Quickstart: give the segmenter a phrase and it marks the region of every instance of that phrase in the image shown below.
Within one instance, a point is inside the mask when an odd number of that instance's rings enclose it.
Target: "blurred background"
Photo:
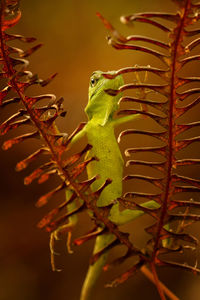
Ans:
[[[101,12],[115,26],[123,33],[133,34],[133,29],[128,29],[119,23],[119,17],[136,12],[153,11],[160,11],[173,12],[177,8],[172,1],[145,0],[130,0],[72,1],[36,0],[32,1],[21,1],[22,17],[20,23],[11,31],[26,36],[34,36],[44,46],[30,58],[30,70],[34,73],[38,73],[43,79],[58,71],[58,75],[51,84],[44,88],[34,87],[31,92],[35,95],[47,92],[56,94],[58,98],[63,96],[65,100],[66,118],[59,123],[59,127],[62,132],[71,132],[82,121],[86,121],[84,111],[87,101],[89,78],[93,70],[116,70],[126,66],[141,65],[152,63],[153,59],[136,52],[117,51],[107,45],[106,39],[107,31],[96,16],[97,11]],[[45,299],[52,300],[57,299],[78,300],[81,287],[87,268],[90,255],[92,251],[93,241],[74,249],[74,255],[68,254],[65,245],[65,237],[56,243],[56,251],[61,254],[56,257],[56,264],[63,272],[51,272],[49,245],[49,235],[35,226],[55,203],[50,203],[49,207],[38,209],[35,206],[36,201],[41,195],[49,190],[50,186],[56,184],[52,180],[42,185],[35,183],[29,186],[24,186],[23,178],[30,173],[31,168],[17,174],[14,168],[17,162],[21,160],[38,147],[39,143],[34,141],[33,143],[27,142],[5,152],[0,149],[0,167],[1,171],[0,190],[0,224],[0,235],[1,239],[0,248],[0,258],[1,262],[0,275],[0,300],[35,300]],[[159,299],[156,289],[140,272],[121,286],[111,289],[105,289],[104,284],[116,276],[115,270],[102,275],[97,285],[95,299],[126,300]],[[159,270],[160,279],[183,300],[198,299],[199,287],[199,278],[185,272],[164,268]],[[151,35],[152,27],[139,23],[135,28],[136,34],[142,34]],[[75,236],[85,232],[89,225],[88,219],[81,215],[81,224],[85,223],[85,228],[76,229]],[[6,108],[0,116],[4,121],[10,114],[10,108]],[[137,225],[137,234],[139,241],[143,231]],[[10,132],[0,143],[14,135]],[[147,225],[148,220],[144,218],[143,226]],[[24,46],[16,42],[15,46]]]

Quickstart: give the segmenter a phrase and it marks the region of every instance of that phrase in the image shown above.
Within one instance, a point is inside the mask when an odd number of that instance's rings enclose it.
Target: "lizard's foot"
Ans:
[[[50,249],[51,261],[51,266],[53,271],[61,272],[61,269],[57,269],[55,265],[55,255],[59,255],[59,253],[55,252],[55,240],[60,240],[59,235],[64,233],[67,232],[68,234],[66,246],[67,246],[68,253],[73,253],[72,249],[71,248],[71,238],[72,234],[71,234],[73,227],[73,225],[69,223],[67,224],[66,224],[53,231],[50,236],[50,240],[49,245]]]
[[[57,269],[55,265],[55,255],[59,255],[59,253],[55,252],[54,249],[55,243],[55,239],[58,239],[55,236],[55,232],[52,232],[50,236],[49,247],[50,247],[50,251],[51,265],[53,271],[55,271],[60,272],[61,270],[62,269]]]

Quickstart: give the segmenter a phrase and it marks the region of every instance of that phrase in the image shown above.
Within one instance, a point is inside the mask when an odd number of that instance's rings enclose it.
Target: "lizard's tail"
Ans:
[[[106,253],[102,254],[99,258],[94,264],[90,265],[82,287],[80,300],[88,300],[92,299],[91,294],[97,280],[101,273],[102,269],[106,262],[108,255],[108,250]],[[97,253],[98,252],[107,246],[113,239],[113,235],[111,234],[104,234],[99,236],[98,236],[96,240],[94,249],[93,254]]]

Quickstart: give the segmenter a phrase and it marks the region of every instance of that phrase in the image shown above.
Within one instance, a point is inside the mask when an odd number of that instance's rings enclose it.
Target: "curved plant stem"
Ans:
[[[151,265],[152,273],[153,273],[154,281],[155,284],[161,299],[162,300],[166,300],[166,298],[164,294],[164,292],[161,286],[156,270],[155,265],[152,261]]]
[[[162,289],[165,294],[166,295],[170,298],[168,299],[175,300],[181,300],[170,290],[160,281],[159,282],[160,288]],[[146,266],[142,266],[140,270],[141,270],[141,271],[152,283],[156,285],[156,281],[153,274],[152,273]]]

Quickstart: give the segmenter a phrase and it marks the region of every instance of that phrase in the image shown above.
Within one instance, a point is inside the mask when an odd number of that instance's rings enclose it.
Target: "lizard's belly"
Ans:
[[[102,192],[97,202],[98,207],[109,205],[112,201],[121,196],[122,192],[122,185],[123,165],[123,161],[119,147],[115,137],[113,128],[106,128],[99,127],[93,131],[88,134],[88,142],[92,145],[92,149],[87,153],[86,157],[88,158],[94,156],[98,157],[98,161],[93,161],[89,164],[87,168],[88,178],[91,178],[99,174],[99,178],[94,182],[91,187],[93,191],[96,191],[108,178],[112,180],[111,184],[108,185]]]

